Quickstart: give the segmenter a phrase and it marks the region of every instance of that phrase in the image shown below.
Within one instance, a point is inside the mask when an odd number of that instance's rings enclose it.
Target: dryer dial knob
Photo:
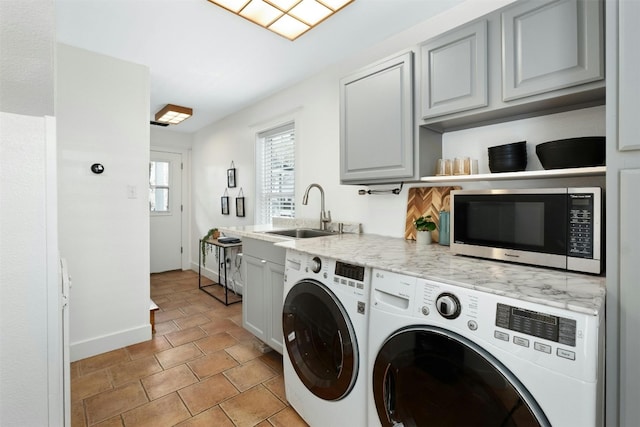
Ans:
[[[309,262],[309,267],[314,273],[318,273],[321,269],[322,265],[321,259],[318,257],[313,257]]]
[[[458,299],[455,295],[448,293],[440,294],[436,300],[436,308],[440,315],[447,319],[455,319],[460,315],[461,309],[460,303]]]

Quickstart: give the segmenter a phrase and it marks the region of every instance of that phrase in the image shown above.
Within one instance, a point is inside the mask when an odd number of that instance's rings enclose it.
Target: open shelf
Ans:
[[[531,179],[563,178],[606,175],[606,166],[545,170],[513,172],[468,175],[430,176],[421,177],[421,182],[451,182],[474,181],[512,180]]]

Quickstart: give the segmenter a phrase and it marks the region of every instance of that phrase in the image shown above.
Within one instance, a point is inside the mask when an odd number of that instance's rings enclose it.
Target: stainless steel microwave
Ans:
[[[456,190],[451,192],[450,245],[453,253],[464,255],[598,274],[602,273],[604,266],[604,230],[602,189],[597,187],[578,187],[572,188],[519,189],[497,190]]]

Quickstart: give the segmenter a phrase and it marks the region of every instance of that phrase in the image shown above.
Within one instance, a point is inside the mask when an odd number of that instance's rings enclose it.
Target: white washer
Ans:
[[[283,356],[284,378],[287,401],[311,427],[339,426],[366,427],[367,364],[366,360],[369,292],[370,288],[370,269],[337,260],[310,255],[289,249],[286,256],[283,316],[284,351]]]
[[[372,275],[369,351],[370,392],[368,396],[368,425],[443,426],[576,426],[586,427],[603,425],[603,316],[591,315],[518,300],[479,291],[374,269]]]

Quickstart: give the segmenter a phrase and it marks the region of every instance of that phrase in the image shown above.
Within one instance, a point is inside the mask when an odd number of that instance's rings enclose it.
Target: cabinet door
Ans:
[[[380,63],[342,79],[340,85],[340,115],[341,181],[351,183],[368,183],[383,180],[392,181],[413,176],[414,169],[413,154],[413,53],[409,52],[403,55]]]
[[[267,314],[268,306],[265,298],[269,296],[265,291],[266,289],[264,281],[267,261],[244,254],[243,258],[245,267],[245,284],[243,290],[243,326],[263,341],[267,342]]]
[[[461,28],[421,44],[421,102],[423,118],[434,117],[456,112],[464,111],[488,105],[487,71],[487,21],[483,20]]]
[[[271,301],[270,316],[269,315],[270,323],[269,334],[267,343],[282,355],[283,349],[282,315],[283,301],[284,279],[284,266],[268,262],[266,269],[266,279],[269,283],[269,289],[271,293],[270,297]]]
[[[503,100],[507,101],[599,80],[604,77],[603,40],[601,2],[592,0],[537,0],[520,2],[502,12],[503,67]]]

